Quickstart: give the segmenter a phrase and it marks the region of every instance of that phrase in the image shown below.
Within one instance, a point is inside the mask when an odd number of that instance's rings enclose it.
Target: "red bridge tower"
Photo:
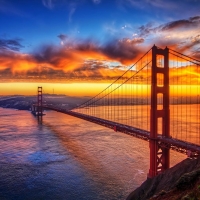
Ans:
[[[42,116],[43,115],[42,100],[42,87],[38,87],[38,91],[37,106],[37,112],[38,110],[37,114],[38,116]]]
[[[157,48],[155,45],[152,49],[152,70],[151,91],[151,95],[150,128],[150,167],[148,177],[151,178],[164,171],[169,168],[169,164],[170,150],[159,145],[157,140],[158,134],[158,123],[161,128],[162,132],[162,136],[166,137],[170,137],[170,124],[169,117],[170,113],[169,108],[169,50],[166,46],[165,50]],[[164,57],[163,58],[162,63],[158,63],[157,55]],[[162,102],[158,102],[158,98],[162,98]],[[160,82],[162,83],[158,82],[158,78]]]

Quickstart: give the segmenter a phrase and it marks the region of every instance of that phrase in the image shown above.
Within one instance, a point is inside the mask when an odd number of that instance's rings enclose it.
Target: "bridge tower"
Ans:
[[[170,150],[159,145],[158,142],[158,124],[161,128],[162,132],[162,136],[166,137],[170,137],[170,123],[169,116],[170,118],[169,103],[169,50],[167,47],[164,49],[159,49],[154,45],[152,49],[152,69],[151,92],[151,99],[150,122],[150,167],[148,177],[151,178],[164,171],[169,168],[169,162]],[[162,62],[158,64],[158,57],[156,56],[162,57]],[[162,99],[162,102],[159,102],[160,99]]]
[[[42,87],[38,87],[38,91],[37,104],[37,110],[38,112],[37,111],[38,117],[43,116],[42,100]]]

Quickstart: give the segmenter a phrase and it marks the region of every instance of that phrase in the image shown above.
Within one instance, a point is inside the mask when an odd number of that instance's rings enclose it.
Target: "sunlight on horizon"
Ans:
[[[81,97],[84,96],[90,96],[92,97],[98,94],[112,84],[110,83],[90,83],[92,82],[86,83],[41,83],[37,82],[39,83],[0,83],[1,91],[1,95],[5,96],[8,95],[37,95],[37,90],[38,86],[42,86],[43,88],[43,93],[50,94],[55,94]],[[189,95],[194,96],[198,95],[200,90],[200,86],[198,85],[170,85],[170,94],[173,96],[180,96],[184,95],[185,96]],[[151,86],[149,85],[143,84],[134,85],[136,84],[127,84],[126,88],[124,89],[123,90],[123,94],[128,96],[130,95],[134,95],[136,92],[138,97],[138,92],[141,97],[146,95],[150,96]],[[120,88],[113,92],[113,97],[119,93]],[[113,89],[118,86],[117,84]]]
[[[43,93],[54,94],[62,94],[72,96],[93,96],[97,94],[107,87],[111,83],[41,83],[37,82],[39,83],[0,83],[1,91],[1,95],[36,95],[38,86],[42,86],[43,88]]]

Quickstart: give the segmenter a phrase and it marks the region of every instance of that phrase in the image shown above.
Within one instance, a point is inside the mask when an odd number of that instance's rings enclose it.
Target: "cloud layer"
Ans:
[[[23,45],[21,43],[22,39],[16,38],[18,39],[4,39],[0,38],[0,50],[8,50],[19,51],[22,47],[23,49]]]
[[[57,71],[65,74],[67,73],[77,78],[79,76],[83,78],[84,76],[90,78],[104,78],[102,77],[110,78],[118,76],[123,72],[119,69],[125,65],[132,64],[143,53],[142,49],[137,45],[143,43],[143,39],[132,39],[114,40],[102,45],[97,42],[90,40],[83,40],[79,41],[69,40],[67,36],[60,34],[58,37],[61,39],[62,45],[44,45],[38,48],[34,53],[30,54],[24,54],[16,51],[21,45],[17,43],[14,47],[8,45],[0,50],[0,62],[1,60],[0,69],[3,73],[4,70],[6,73],[11,72],[16,76],[16,74],[34,74],[34,72],[38,72],[45,73],[48,77],[48,72]]]
[[[178,20],[156,26],[152,24],[148,24],[141,26],[136,30],[137,34],[133,34],[132,38],[113,39],[103,44],[97,41],[89,39],[77,39],[71,38],[65,34],[60,34],[57,36],[60,40],[60,45],[51,45],[49,44],[40,46],[32,54],[25,54],[20,52],[23,47],[21,39],[0,39],[0,66],[1,76],[13,78],[14,77],[30,77],[34,78],[41,77],[45,79],[58,79],[62,78],[71,79],[80,79],[97,80],[112,79],[121,75],[126,68],[133,64],[149,49],[155,44],[158,46],[163,47],[167,46],[183,53],[188,53],[200,60],[200,36],[199,32],[200,28],[200,16],[195,16],[187,19]]]

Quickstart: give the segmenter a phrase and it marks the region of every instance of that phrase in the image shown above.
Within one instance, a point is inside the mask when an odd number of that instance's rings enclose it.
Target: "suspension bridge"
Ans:
[[[68,110],[50,105],[47,103],[43,104],[42,87],[38,87],[38,95],[37,103],[32,105],[32,112],[40,118],[42,118],[44,109],[49,109],[83,119],[112,129],[124,133],[143,139],[149,142],[150,150],[150,167],[148,175],[151,178],[164,171],[169,168],[170,162],[170,149],[186,154],[189,156],[195,156],[200,154],[200,98],[199,94],[200,88],[200,61],[168,48],[163,49],[159,48],[154,45],[150,50],[145,53],[142,57],[110,85],[101,92],[89,100],[78,106],[70,110]]]

